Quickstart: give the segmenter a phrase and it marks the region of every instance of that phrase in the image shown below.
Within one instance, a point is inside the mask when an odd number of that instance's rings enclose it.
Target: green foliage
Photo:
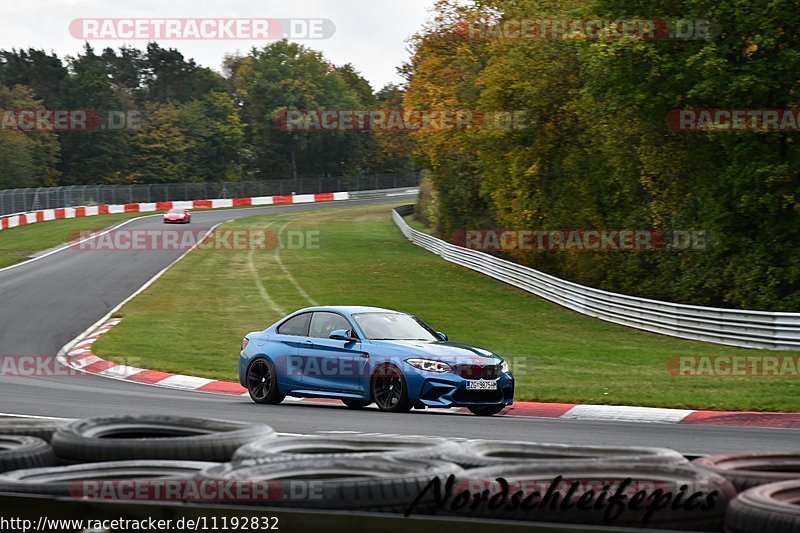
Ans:
[[[429,172],[424,172],[419,187],[419,193],[416,204],[414,214],[414,218],[425,226],[430,228],[435,232],[440,232],[441,228],[439,224],[439,203],[438,196]]]
[[[59,175],[55,167],[59,154],[58,138],[52,132],[15,130],[9,128],[0,130],[0,188],[10,188],[35,186],[41,183],[54,185]],[[0,110],[44,110],[44,104],[35,98],[32,90],[19,84],[12,89],[0,85]]]
[[[678,132],[668,129],[665,116],[673,109],[781,109],[798,107],[800,60],[800,12],[791,0],[762,1],[593,0],[589,1],[511,0],[461,2],[440,0],[433,23],[414,39],[414,56],[404,70],[408,79],[407,104],[490,110],[527,110],[539,119],[536,127],[505,131],[449,131],[416,136],[417,149],[431,170],[441,206],[440,223],[445,236],[456,228],[492,227],[543,229],[582,228],[650,228],[667,231],[701,229],[709,233],[711,247],[704,252],[622,253],[510,253],[513,259],[581,283],[647,297],[707,305],[794,311],[800,310],[800,190],[798,133],[784,132]],[[708,19],[718,22],[721,34],[706,40],[646,40],[634,39],[568,40],[480,39],[464,37],[464,20],[599,18],[629,19]]]
[[[232,63],[234,91],[241,98],[243,111],[248,126],[248,141],[252,145],[257,167],[262,177],[275,178],[314,176],[336,176],[360,173],[358,168],[366,162],[368,135],[356,132],[321,132],[284,131],[276,125],[276,117],[290,109],[309,110],[330,109],[358,110],[372,107],[374,99],[368,83],[349,64],[335,70],[320,53],[284,40],[259,49],[253,49],[249,55]]]
[[[169,183],[187,181],[199,181],[189,174],[191,155],[199,149],[196,140],[190,137],[184,127],[179,107],[175,104],[149,104],[146,109],[147,125],[133,136],[131,144],[135,154],[132,158],[133,176],[135,182],[145,182],[149,183],[160,182]]]

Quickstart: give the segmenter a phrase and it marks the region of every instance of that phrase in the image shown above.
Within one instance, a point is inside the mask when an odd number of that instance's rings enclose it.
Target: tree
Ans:
[[[241,101],[245,121],[249,124],[248,141],[254,152],[255,164],[260,177],[279,178],[326,175],[335,176],[356,172],[361,161],[358,134],[353,132],[322,132],[284,131],[276,125],[275,118],[287,110],[358,109],[364,106],[357,94],[320,53],[283,39],[260,49],[253,49],[248,56],[235,61],[235,91]],[[355,72],[346,70],[349,82],[356,83]]]
[[[38,99],[42,100],[45,106],[51,109],[57,109],[61,104],[62,81],[67,77],[67,69],[55,54],[48,54],[42,50],[29,49],[25,50],[0,51],[0,85],[11,88],[17,85],[23,85],[31,88]]]
[[[181,129],[195,147],[186,153],[189,162],[188,174],[204,181],[239,181],[242,171],[242,159],[244,155],[244,126],[240,120],[238,110],[227,93],[215,91],[209,93],[201,99],[189,102],[180,107],[178,111]]]
[[[157,43],[149,43],[144,62],[143,80],[147,93],[147,100],[152,102],[165,103],[171,101],[183,103],[202,96],[214,90],[225,91],[225,85],[222,77],[207,68],[198,66],[193,59],[186,60],[178,50],[161,48]]]
[[[0,129],[0,188],[13,188],[51,186],[56,185],[59,174],[56,166],[59,156],[59,146],[56,134],[52,131],[40,130],[28,131],[9,127]],[[18,111],[45,110],[44,103],[36,99],[31,88],[19,85],[9,89],[0,85],[0,110],[7,110],[11,113]]]
[[[71,74],[64,80],[62,98],[65,108],[73,110],[85,110],[100,118],[99,128],[89,131],[63,132],[61,136],[63,159],[62,164],[66,182],[71,184],[104,183],[110,177],[124,172],[127,168],[127,160],[130,153],[128,143],[130,132],[124,131],[113,131],[103,128],[111,112],[125,111],[112,81],[109,77],[107,60],[100,56],[96,55],[92,47],[86,43],[83,53],[73,58],[68,58]]]
[[[165,183],[202,181],[201,176],[192,172],[197,172],[197,167],[191,165],[192,155],[198,148],[198,143],[188,135],[185,129],[180,108],[174,103],[159,104],[151,102],[145,106],[146,125],[134,134],[131,140],[132,151],[130,181],[140,183]]]

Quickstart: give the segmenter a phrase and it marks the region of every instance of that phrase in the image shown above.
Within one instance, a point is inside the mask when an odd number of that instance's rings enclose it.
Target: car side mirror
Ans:
[[[330,333],[329,337],[330,339],[346,341],[354,341],[359,340],[352,335],[351,331],[344,329],[334,330]]]
[[[437,332],[437,336],[443,341],[448,341],[448,336],[443,332]]]

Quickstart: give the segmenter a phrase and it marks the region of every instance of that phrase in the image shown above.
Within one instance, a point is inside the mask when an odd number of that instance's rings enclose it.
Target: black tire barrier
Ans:
[[[730,533],[795,533],[800,531],[800,479],[785,481],[757,486],[739,494],[730,504],[725,519],[726,531]]]
[[[95,463],[86,463],[66,466],[24,469],[0,474],[0,492],[5,492],[77,497],[86,496],[79,494],[83,483],[95,481],[141,480],[156,479],[191,479],[200,472],[218,465],[210,462],[165,460],[141,460],[139,461],[114,461]]]
[[[380,457],[393,457],[443,459],[450,461],[449,456],[459,451],[459,444],[440,438],[410,437],[401,436],[388,437],[351,435],[335,436],[280,437],[276,439],[261,439],[245,445],[237,450],[233,456],[233,461],[248,464],[262,464],[278,461],[318,458],[359,457],[369,458]]]
[[[464,478],[441,490],[439,498],[445,500],[438,512],[456,516],[622,527],[637,527],[647,529],[669,529],[689,531],[721,531],[726,508],[736,494],[734,487],[720,475],[696,470],[689,465],[635,464],[598,462],[559,466],[511,464],[468,470]],[[479,498],[481,503],[472,505]]]
[[[36,419],[20,418],[14,417],[12,418],[0,418],[0,434],[9,435],[24,435],[37,437],[50,443],[53,433],[57,430],[69,424],[68,420]]]
[[[0,472],[6,472],[26,468],[50,466],[56,464],[56,457],[50,445],[40,438],[22,435],[0,435]]]
[[[442,481],[452,474],[459,475],[464,471],[455,464],[439,460],[411,460],[387,458],[345,457],[316,457],[312,459],[295,459],[250,466],[233,463],[228,463],[208,469],[199,475],[206,479],[237,480],[248,483],[266,481],[272,484],[271,500],[261,505],[359,511],[404,512],[424,490],[434,477]],[[426,497],[418,502],[419,509],[430,512],[433,508],[433,497]]]
[[[696,468],[716,473],[728,479],[741,492],[753,487],[785,480],[800,479],[800,453],[794,452],[760,452],[756,453],[737,453],[713,455],[695,459],[692,463]]]
[[[619,462],[633,464],[646,463],[679,465],[689,463],[684,457],[674,450],[662,448],[594,446],[580,446],[512,441],[497,441],[476,440],[463,442],[456,453],[449,455],[448,459],[466,468],[474,468],[507,465],[515,463],[535,463],[553,466],[562,465],[573,465],[576,461],[585,462]]]
[[[276,436],[273,429],[267,425],[188,417],[151,415],[107,417],[78,420],[60,429],[53,435],[52,444],[58,458],[66,462],[89,462],[146,459],[166,459],[221,462],[229,461],[238,448],[254,440]]]
[[[342,510],[427,514],[573,524],[721,532],[724,523],[728,533],[777,533],[800,531],[800,453],[784,452],[722,454],[694,459],[691,464],[678,452],[661,448],[557,445],[507,441],[468,441],[456,443],[440,438],[354,435],[277,437],[270,426],[188,417],[148,415],[109,417],[72,421],[29,419],[0,419],[0,491],[76,497],[75,490],[92,481],[119,481],[178,480],[185,484],[231,481],[246,485],[260,482],[270,488],[257,499],[227,498],[226,503]],[[571,504],[537,506],[551,488],[565,501],[569,495]],[[606,505],[623,487],[621,508],[609,515]],[[507,491],[501,506],[487,507],[499,491]],[[45,441],[28,435],[52,436],[52,449]],[[596,505],[579,507],[578,502],[587,497]],[[528,500],[530,489],[539,489],[538,499]],[[57,459],[71,466],[51,467]],[[736,487],[745,492],[735,498]],[[13,435],[1,435],[5,428]]]

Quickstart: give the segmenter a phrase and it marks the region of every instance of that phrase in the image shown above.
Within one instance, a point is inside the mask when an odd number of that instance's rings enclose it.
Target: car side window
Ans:
[[[329,338],[330,333],[335,330],[339,330],[344,329],[349,330],[353,328],[344,317],[336,313],[328,312],[314,312],[312,317],[310,326],[309,337],[322,338]]]
[[[309,324],[311,319],[312,313],[304,313],[289,319],[279,326],[277,330],[277,333],[285,335],[306,336],[308,332]]]

